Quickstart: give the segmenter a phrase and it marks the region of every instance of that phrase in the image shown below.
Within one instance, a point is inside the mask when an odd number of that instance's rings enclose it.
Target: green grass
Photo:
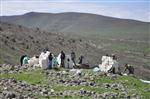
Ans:
[[[53,97],[55,96],[48,97],[44,98],[46,97],[37,96],[36,99],[91,99],[91,97],[83,96],[85,97],[75,96],[71,96],[59,97]]]
[[[3,78],[14,78],[20,81],[24,81],[30,84],[37,84],[49,86],[57,92],[68,90],[78,90],[82,89],[92,91],[94,91],[98,93],[111,92],[117,92],[121,91],[121,89],[117,90],[113,89],[97,88],[88,86],[68,86],[60,85],[52,84],[54,85],[49,85],[45,73],[43,73],[43,70],[37,69],[39,70],[35,70],[28,72],[19,73],[9,74],[0,74],[0,79]],[[144,92],[144,89],[149,88],[150,88],[150,83],[149,85],[142,82],[138,79],[131,76],[120,76],[114,79],[110,79],[110,78],[105,76],[101,76],[97,77],[97,76],[91,81],[95,81],[95,82],[100,84],[107,83],[111,83],[109,84],[116,83],[121,83],[125,86],[127,86],[127,89],[132,90],[130,89],[135,89],[138,95],[143,97],[143,99],[150,99],[150,93],[146,92]],[[76,96],[74,97],[65,97],[65,99],[83,99],[88,99],[90,97],[85,98],[81,98],[81,97]],[[59,99],[62,97],[49,97],[49,99]],[[86,73],[89,73],[89,75],[93,75],[92,74],[90,70],[85,70]],[[46,99],[43,97],[39,96],[37,97],[41,99]],[[129,94],[133,93],[129,91],[128,91]]]
[[[125,87],[126,85],[128,89],[136,89],[136,92],[139,94],[137,95],[143,96],[144,99],[150,99],[150,93],[148,92],[144,92],[144,89],[149,88],[150,88],[150,84],[146,84],[142,82],[138,79],[131,76],[121,76],[115,79],[111,79],[108,77],[103,77],[95,79],[96,82],[99,83],[122,83]],[[129,93],[130,95],[130,92]]]
[[[45,76],[46,75],[42,74],[42,70],[35,70],[37,71],[33,71],[21,73],[7,74],[2,74],[1,73],[0,78],[14,78],[20,81],[25,81],[30,84],[47,84],[47,82],[45,78]]]
[[[112,89],[108,90],[101,88],[96,88],[88,86],[68,86],[70,87],[61,85],[56,85],[52,87],[54,90],[59,91],[72,90],[81,90],[82,89],[90,91],[94,91],[98,93],[102,93],[110,91],[116,91]]]

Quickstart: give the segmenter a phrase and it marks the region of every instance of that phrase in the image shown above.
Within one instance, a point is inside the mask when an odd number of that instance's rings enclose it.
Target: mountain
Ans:
[[[121,19],[103,16],[94,14],[82,13],[69,12],[63,13],[58,13],[54,14],[50,13],[43,13],[31,12],[23,15],[13,16],[3,16],[1,17],[1,21],[10,22],[8,23],[13,23],[25,26],[30,28],[34,27],[38,27],[43,30],[49,31],[51,32],[66,33],[72,36],[73,35],[79,35],[87,38],[91,37],[95,38],[95,36],[99,38],[115,38],[124,39],[143,40],[148,40],[148,34],[149,22],[143,22],[132,20],[125,19]]]
[[[100,48],[107,49],[111,49],[114,51],[120,51],[126,53],[126,52],[133,53],[139,55],[148,55],[150,51],[149,44],[148,46],[149,36],[149,31],[150,23],[148,22],[144,22],[133,20],[125,19],[121,19],[103,16],[94,14],[84,13],[77,13],[73,12],[59,13],[53,14],[55,13],[43,13],[31,12],[23,15],[9,16],[1,16],[1,21],[20,25],[30,28],[39,28],[42,30],[49,32],[56,33],[60,33],[65,35],[69,37],[77,38],[79,37],[84,38],[88,40],[92,40],[97,47]]]

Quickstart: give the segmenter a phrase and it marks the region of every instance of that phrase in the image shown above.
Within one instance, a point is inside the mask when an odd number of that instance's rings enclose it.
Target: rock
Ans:
[[[17,83],[16,79],[12,78],[14,79],[11,79],[12,84],[13,83]]]
[[[116,99],[117,97],[117,93],[113,92],[106,92],[102,94],[103,99]]]
[[[94,86],[95,85],[94,81],[93,83],[90,83],[90,86]]]
[[[49,75],[49,72],[47,71],[44,73],[47,75]]]
[[[48,89],[47,91],[44,87],[41,92],[42,96],[48,95]]]
[[[52,89],[49,91],[53,93],[54,91],[54,89]]]
[[[120,92],[119,94],[119,98],[127,98],[128,94],[125,92]]]
[[[9,91],[5,91],[3,94],[5,98],[5,99],[9,99],[16,98],[16,94],[13,92]]]
[[[150,92],[150,88],[147,88],[143,90],[146,92]]]
[[[9,87],[4,87],[4,90],[7,90],[8,88]]]
[[[110,84],[106,83],[105,86],[105,88],[107,88],[111,87]]]

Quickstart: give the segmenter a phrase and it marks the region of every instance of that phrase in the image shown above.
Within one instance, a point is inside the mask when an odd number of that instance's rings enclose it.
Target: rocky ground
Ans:
[[[102,73],[98,72],[93,74],[92,70],[83,70],[77,74],[76,71],[77,70],[73,71],[67,69],[43,70],[39,68],[34,68],[26,66],[15,66],[4,64],[0,66],[0,98],[3,99],[63,99],[61,98],[70,99],[105,99],[149,99],[150,97],[150,85],[142,83],[140,80],[132,76],[126,76],[112,75],[106,76]]]

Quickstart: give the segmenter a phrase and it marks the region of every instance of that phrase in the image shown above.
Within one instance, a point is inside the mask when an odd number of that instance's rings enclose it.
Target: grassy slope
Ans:
[[[143,97],[143,99],[149,99],[150,97],[150,93],[146,92],[144,92],[144,88],[145,89],[150,87],[150,85],[143,83],[139,80],[139,79],[128,76],[121,76],[114,80],[107,77],[97,77],[92,80],[92,81],[96,81],[94,82],[102,84],[105,83],[121,83],[122,81],[123,85],[127,86],[128,89],[136,89],[136,90],[138,94],[138,95]],[[25,81],[30,84],[39,84],[44,86],[46,86],[44,85],[49,86],[48,81],[47,82],[46,76],[43,72],[43,70],[35,70],[33,71],[21,73],[11,74],[2,74],[1,73],[0,78],[16,78],[18,80]],[[74,90],[80,90],[82,88],[86,90],[95,91],[99,93],[110,92],[118,92],[121,90],[119,89],[120,90],[109,89],[99,88],[95,88],[87,86],[69,86],[69,87],[61,85],[57,85],[53,84],[55,85],[50,85],[52,89],[53,88],[56,91]],[[83,97],[85,98],[81,98],[82,99],[90,99],[90,97]],[[89,72],[90,75],[91,73],[91,71],[87,70],[84,71]],[[73,99],[76,98],[80,98],[80,97],[75,96]],[[39,96],[38,97],[38,98],[42,98],[44,99],[43,97]],[[60,98],[58,97],[52,97],[55,98]],[[73,98],[71,97],[65,97],[68,98]],[[128,93],[130,94],[131,92],[129,91]]]

